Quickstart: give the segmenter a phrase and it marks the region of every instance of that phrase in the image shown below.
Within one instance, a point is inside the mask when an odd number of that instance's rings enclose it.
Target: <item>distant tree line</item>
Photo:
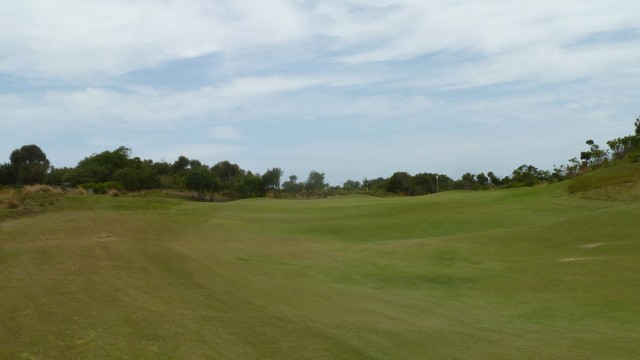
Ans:
[[[513,170],[510,176],[500,177],[491,171],[477,174],[465,173],[457,181],[444,174],[395,172],[388,178],[365,179],[361,181],[347,180],[340,186],[331,187],[325,181],[324,173],[313,170],[305,180],[299,181],[297,175],[290,175],[287,181],[281,182],[284,171],[277,167],[269,169],[263,174],[253,173],[225,160],[210,166],[181,155],[174,163],[158,162],[132,157],[130,149],[123,146],[111,151],[106,151],[86,157],[74,167],[55,168],[51,165],[44,152],[35,144],[25,145],[10,154],[10,162],[0,164],[0,186],[19,186],[41,183],[65,188],[80,187],[96,193],[105,193],[110,190],[135,191],[160,188],[192,191],[194,197],[201,200],[228,200],[262,196],[312,198],[354,193],[381,195],[390,194],[417,196],[451,190],[480,190],[501,187],[533,186],[540,183],[561,181],[598,168],[616,161],[640,162],[640,117],[635,120],[635,134],[607,141],[608,149],[603,149],[592,140],[587,140],[588,150],[581,152],[580,157],[571,158],[568,164],[556,167],[551,171],[539,169],[532,165],[524,164]]]

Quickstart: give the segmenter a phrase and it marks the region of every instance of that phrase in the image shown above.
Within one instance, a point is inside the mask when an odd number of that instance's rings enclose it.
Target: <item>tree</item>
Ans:
[[[45,153],[36,145],[25,145],[20,148],[13,151],[10,156],[10,162],[12,174],[19,185],[42,183],[47,175],[50,165]]]
[[[461,179],[456,182],[456,188],[462,190],[477,190],[477,185],[476,176],[473,174],[468,172],[464,174],[463,174],[461,178]]]
[[[281,176],[283,175],[283,171],[279,168],[275,168],[267,170],[262,176],[261,180],[265,187],[265,192],[270,192],[275,197],[279,197]]]
[[[222,190],[230,194],[231,186],[233,179],[237,177],[244,176],[245,172],[236,164],[231,163],[225,160],[218,163],[211,168],[211,172],[220,180],[221,184]]]
[[[307,197],[314,193],[318,192],[325,189],[329,185],[324,183],[324,173],[322,173],[312,170],[309,175],[304,185],[304,189]]]
[[[420,173],[413,176],[412,181],[412,189],[411,191],[412,195],[420,195],[434,193],[438,192],[439,182],[439,175],[430,173]]]
[[[283,190],[289,193],[296,193],[300,191],[301,189],[301,185],[297,182],[299,178],[295,175],[290,175],[288,181],[283,182],[282,186]]]
[[[412,186],[412,176],[406,172],[395,172],[388,180],[386,191],[395,193],[399,195],[407,195],[411,194]]]
[[[234,198],[245,198],[263,196],[265,195],[265,187],[263,183],[259,174],[253,174],[250,170],[247,173],[241,176],[233,177],[229,187],[228,195]]]
[[[133,191],[157,187],[159,183],[157,175],[154,170],[153,163],[151,160],[146,160],[142,161],[140,158],[136,157],[128,160],[126,167],[117,170],[112,174],[112,179],[123,185],[126,190]]]
[[[0,185],[12,185],[16,183],[16,180],[14,175],[12,171],[11,164],[9,163],[3,163],[5,164],[0,164]]]
[[[540,170],[534,166],[530,165],[523,164],[513,171],[511,181],[521,183],[527,186],[531,186],[535,185],[539,181],[546,181],[550,176],[550,172]]]
[[[383,177],[379,177],[375,179],[370,179],[364,178],[362,184],[363,188],[369,192],[378,193],[383,193],[386,191],[387,187],[388,179],[382,178]]]
[[[197,167],[199,168],[188,170],[186,177],[186,188],[197,193],[197,199],[204,200],[208,197],[210,201],[213,199],[213,194],[220,188],[218,179],[205,167]]]
[[[476,177],[477,184],[481,187],[484,187],[488,185],[489,179],[482,171],[481,173],[477,174]]]
[[[503,184],[501,180],[491,171],[489,171],[487,175],[489,179],[492,186],[499,186]]]
[[[105,151],[101,153],[92,155],[80,161],[72,176],[71,182],[75,184],[92,183],[100,183],[113,181],[113,175],[116,171],[127,167],[131,150],[122,146],[113,151]]]
[[[348,180],[344,182],[342,188],[347,191],[354,191],[360,189],[361,185],[359,181]]]
[[[599,167],[605,163],[609,159],[609,155],[608,151],[600,149],[599,145],[595,144],[595,142],[591,139],[586,141],[586,144],[590,146],[590,151],[582,152],[580,157],[584,164],[588,168],[595,168]]]
[[[635,121],[634,126],[635,124],[635,136],[640,137],[640,117],[638,117]]]
[[[188,169],[190,164],[190,160],[187,157],[183,156],[179,156],[177,160],[173,163],[171,167],[173,174],[183,174]]]

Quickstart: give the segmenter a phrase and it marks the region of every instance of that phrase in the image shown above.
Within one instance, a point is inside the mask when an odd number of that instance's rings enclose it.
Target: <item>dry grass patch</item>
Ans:
[[[12,210],[16,209],[20,207],[20,203],[15,199],[11,197],[7,199],[4,202],[7,208],[8,209]]]
[[[23,187],[23,193],[27,194],[40,193],[42,193],[63,194],[63,191],[61,189],[52,187],[47,185],[35,184],[36,185],[31,185]]]
[[[88,194],[86,190],[80,187],[76,187],[78,188],[68,188],[64,190],[64,194],[67,195],[86,195]]]

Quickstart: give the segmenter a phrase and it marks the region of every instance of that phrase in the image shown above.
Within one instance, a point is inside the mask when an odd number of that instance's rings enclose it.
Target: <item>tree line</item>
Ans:
[[[375,194],[422,195],[451,190],[480,190],[499,187],[533,186],[539,183],[561,181],[617,161],[640,162],[640,116],[635,122],[635,133],[624,137],[614,139],[607,142],[609,149],[603,149],[592,140],[587,140],[588,150],[569,160],[568,164],[556,167],[551,171],[539,169],[532,165],[524,164],[513,170],[510,176],[499,177],[491,171],[474,174],[467,172],[458,180],[439,173],[420,173],[413,175],[402,171],[393,173],[389,178],[364,179],[360,181],[348,180],[340,186],[329,186],[325,181],[324,173],[312,170],[305,180],[299,181],[297,175],[291,175],[282,183],[283,170],[275,166],[262,174],[246,171],[238,165],[225,160],[209,166],[195,159],[179,156],[177,160],[171,163],[146,160],[131,156],[131,149],[122,146],[114,150],[93,154],[83,159],[74,167],[55,168],[51,165],[44,152],[35,144],[25,145],[11,153],[9,162],[0,164],[0,186],[20,186],[39,183],[66,188],[81,187],[95,193],[105,193],[110,190],[123,191],[135,191],[160,188],[192,191],[194,197],[201,200],[230,200],[243,198],[268,196],[277,197],[300,197],[307,198],[354,193]]]

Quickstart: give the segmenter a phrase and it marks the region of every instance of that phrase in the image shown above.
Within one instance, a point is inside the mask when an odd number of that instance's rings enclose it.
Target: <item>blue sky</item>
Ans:
[[[560,1],[425,1],[409,0],[351,1],[269,0],[254,1],[178,0],[24,0],[0,4],[0,162],[7,161],[12,150],[26,144],[39,144],[55,167],[72,166],[90,154],[125,146],[141,158],[174,162],[180,154],[210,165],[226,159],[256,173],[276,166],[303,179],[312,170],[322,171],[333,186],[349,179],[388,177],[395,171],[444,173],[457,179],[465,172],[493,171],[503,177],[524,162],[548,170],[587,149],[584,140],[593,139],[604,147],[607,140],[632,133],[634,119],[640,115],[640,2],[626,0]]]

